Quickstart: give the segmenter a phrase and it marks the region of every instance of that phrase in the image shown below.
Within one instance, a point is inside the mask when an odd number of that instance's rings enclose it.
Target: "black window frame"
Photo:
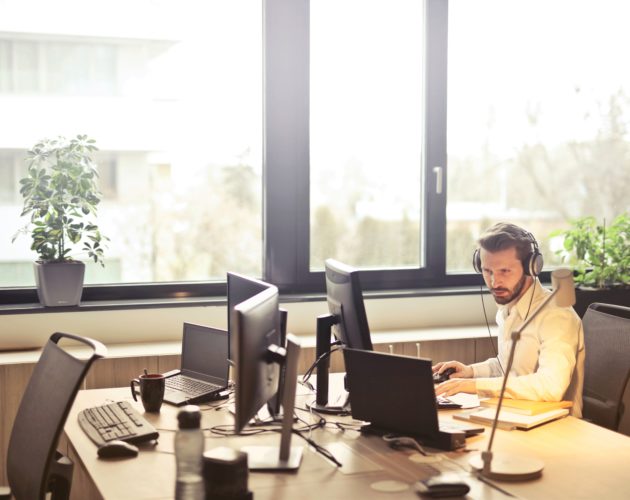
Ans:
[[[323,272],[309,272],[309,0],[263,0],[263,165],[263,279],[273,283],[285,294],[322,293],[325,285]],[[420,268],[362,271],[362,284],[365,290],[391,291],[441,287],[463,287],[480,284],[480,278],[474,274],[446,274],[446,229],[447,163],[446,140],[448,0],[425,0],[424,26],[419,27],[425,32],[425,126],[424,149],[424,202],[422,218],[423,234],[421,240],[425,245],[424,265]],[[155,283],[85,285],[82,301],[107,302],[126,300],[133,301],[226,296],[226,281],[217,280],[204,282]],[[37,303],[35,287],[0,287],[0,304],[14,304]],[[437,191],[435,167],[441,168],[441,192]]]

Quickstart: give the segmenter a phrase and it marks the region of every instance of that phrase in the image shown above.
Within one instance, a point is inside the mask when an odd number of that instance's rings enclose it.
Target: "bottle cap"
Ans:
[[[178,424],[180,429],[195,429],[200,428],[201,414],[199,407],[195,405],[187,405],[182,408],[179,412],[177,417],[178,419]]]

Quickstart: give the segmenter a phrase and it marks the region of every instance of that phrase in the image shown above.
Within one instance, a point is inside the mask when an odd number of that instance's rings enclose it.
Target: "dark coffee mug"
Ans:
[[[137,401],[134,384],[138,384],[142,402],[142,403],[146,412],[159,412],[164,398],[165,386],[165,377],[161,374],[142,374],[137,378],[131,380],[130,385],[132,396]]]

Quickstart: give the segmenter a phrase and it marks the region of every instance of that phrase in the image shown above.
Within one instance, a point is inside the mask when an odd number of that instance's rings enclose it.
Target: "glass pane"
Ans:
[[[374,268],[419,267],[422,263],[420,248],[422,194],[421,190],[423,143],[423,2],[416,0],[319,0],[310,3],[310,265],[311,270],[321,270],[325,259],[331,257],[356,266]]]
[[[100,170],[103,199],[99,209],[98,226],[111,240],[105,255],[105,268],[87,270],[87,283],[127,283],[223,280],[228,270],[260,276],[262,272],[262,9],[260,0],[232,0],[225,2],[123,0],[94,4],[87,10],[74,0],[56,2],[9,0],[3,3],[0,31],[11,33],[29,32],[29,44],[40,57],[28,61],[40,89],[36,95],[3,99],[3,119],[0,125],[0,150],[20,147],[21,154],[44,137],[89,135],[100,149],[95,158]],[[25,221],[20,221],[21,196],[14,193],[14,205],[3,207],[3,224],[0,228],[0,264],[34,261],[29,236],[22,236],[12,244],[11,237]],[[32,272],[17,274],[0,273],[0,286],[33,284]],[[46,28],[29,13],[35,10],[46,23]],[[77,251],[74,257],[85,260],[86,256]]]
[[[566,227],[570,219],[588,215],[609,221],[629,208],[630,176],[630,139],[627,134],[630,117],[630,66],[625,63],[630,39],[627,20],[630,16],[630,4],[613,0],[522,0],[507,2],[500,0],[450,0],[449,5],[448,146],[447,265],[449,272],[471,271],[471,257],[479,232],[498,220],[510,221],[528,228],[538,239],[547,264],[560,264],[554,253],[558,243],[548,236],[553,230]]]
[[[38,47],[36,43],[25,41],[17,41],[12,43],[13,59],[13,64],[8,72],[8,79],[12,80],[13,86],[9,90],[18,94],[27,94],[36,93],[40,88],[40,82],[37,71],[38,63]]]
[[[15,166],[14,168],[15,158],[13,152],[4,151],[0,151],[0,205],[14,203],[15,201],[17,189],[17,182],[15,179]]]

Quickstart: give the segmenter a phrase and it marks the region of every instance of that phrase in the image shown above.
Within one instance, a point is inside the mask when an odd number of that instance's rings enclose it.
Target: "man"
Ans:
[[[435,365],[432,371],[441,373],[448,368],[455,369],[448,380],[436,386],[436,394],[447,396],[461,392],[476,393],[481,397],[498,397],[511,346],[511,333],[523,325],[525,321],[551,292],[542,287],[537,277],[542,268],[542,256],[539,252],[537,242],[531,234],[518,226],[506,223],[498,223],[486,231],[479,239],[479,249],[475,252],[473,265],[477,271],[482,273],[485,282],[498,306],[496,319],[499,327],[498,338],[498,356],[479,363],[467,365],[457,361],[440,362]],[[505,398],[546,401],[573,400],[572,415],[581,417],[584,355],[584,347],[581,320],[572,308],[563,308],[556,306],[553,299],[531,322],[524,330],[516,347],[513,365],[506,385]]]

